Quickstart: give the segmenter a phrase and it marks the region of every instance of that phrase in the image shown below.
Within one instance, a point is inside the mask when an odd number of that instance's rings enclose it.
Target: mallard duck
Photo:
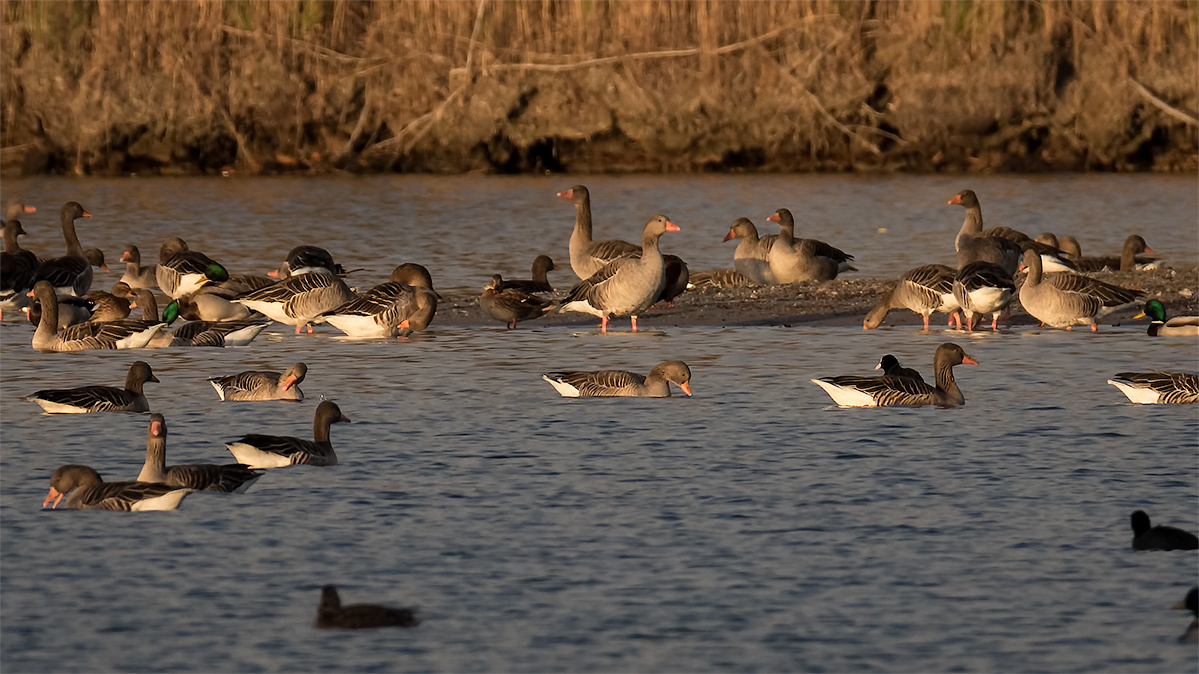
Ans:
[[[531,269],[531,280],[514,279],[506,279],[504,283],[505,287],[527,293],[546,293],[553,292],[553,288],[548,279],[548,272],[558,270],[559,266],[547,255],[538,255],[533,261]]]
[[[515,329],[518,321],[538,318],[556,306],[553,301],[525,292],[507,287],[500,274],[495,274],[479,298],[479,303],[486,313],[495,319],[504,322],[509,329]]]
[[[1167,319],[1165,306],[1158,300],[1152,299],[1145,303],[1143,311],[1133,317],[1137,319],[1148,316],[1152,319],[1147,331],[1148,336],[1194,336],[1199,335],[1199,316],[1180,316]]]

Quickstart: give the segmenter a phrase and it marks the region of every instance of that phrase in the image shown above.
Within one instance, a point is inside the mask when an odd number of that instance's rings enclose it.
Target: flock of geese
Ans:
[[[174,237],[160,247],[157,265],[143,265],[139,248],[130,244],[121,257],[127,269],[111,292],[92,291],[93,265],[106,269],[101,251],[82,247],[75,229],[75,220],[93,217],[78,202],[67,202],[60,212],[66,255],[42,259],[20,247],[21,217],[36,210],[14,200],[6,210],[0,271],[0,311],[26,310],[36,327],[31,346],[42,351],[246,346],[273,321],[313,331],[313,324],[326,323],[353,337],[404,337],[431,324],[440,298],[427,268],[410,263],[397,266],[386,281],[360,294],[345,284],[346,270],[323,248],[302,245],[291,250],[281,266],[265,275],[231,274],[225,266]],[[681,229],[665,215],[654,215],[643,227],[640,245],[620,240],[594,240],[588,188],[578,185],[557,194],[575,205],[575,225],[569,243],[570,266],[579,279],[562,298],[555,298],[546,273],[558,268],[547,255],[535,258],[531,280],[505,280],[497,273],[478,299],[483,312],[512,328],[556,308],[596,315],[606,333],[613,318],[629,317],[636,332],[639,316],[658,303],[669,303],[694,283],[742,286],[828,281],[853,270],[854,256],[816,239],[796,238],[793,213],[782,207],[767,218],[780,232],[762,237],[748,217],[734,220],[724,241],[738,240],[731,268],[691,274],[684,260],[659,250],[661,236]],[[1137,301],[1142,292],[1106,283],[1081,272],[1150,268],[1157,262],[1140,254],[1154,252],[1139,235],[1129,236],[1120,257],[1085,258],[1075,239],[1044,234],[1035,239],[1006,227],[984,229],[979,201],[973,190],[963,190],[947,202],[964,207],[967,215],[955,240],[957,267],[929,263],[906,272],[865,317],[863,328],[877,328],[890,310],[907,309],[921,315],[927,331],[932,313],[945,313],[958,329],[973,330],[989,315],[993,331],[1016,299],[1042,326],[1098,329],[1097,318]],[[312,440],[250,433],[226,445],[237,463],[166,466],[167,423],[161,414],[150,415],[145,464],[136,481],[105,482],[93,468],[64,464],[54,472],[44,506],[117,510],[173,510],[192,490],[243,492],[269,468],[293,465],[334,466],[338,461],[329,439],[331,424],[350,421],[333,402],[323,401],[315,411]],[[932,385],[888,354],[879,364],[882,376],[847,375],[812,379],[840,406],[961,405],[966,401],[952,374],[954,366],[979,364],[958,345],[945,342],[934,352]],[[691,370],[682,360],[658,363],[647,375],[619,370],[549,372],[542,376],[561,396],[671,396],[671,382],[690,397]],[[148,363],[139,360],[130,367],[124,387],[95,386],[38,391],[26,398],[51,413],[150,410],[142,386],[158,381]],[[300,400],[307,367],[298,362],[282,372],[248,371],[209,379],[221,400]],[[1199,377],[1190,373],[1120,373],[1111,381],[1134,403],[1199,403]],[[324,587],[316,626],[415,625],[418,621],[410,612],[366,606],[341,607],[335,587]],[[1199,317],[1168,318],[1160,301],[1149,300],[1142,315],[1151,317],[1150,336],[1199,335]],[[1134,543],[1159,531],[1140,510],[1133,515]],[[169,299],[160,317],[155,289]],[[1019,270],[1028,272],[1022,284],[1015,283]],[[1194,610],[1194,589],[1185,607]]]

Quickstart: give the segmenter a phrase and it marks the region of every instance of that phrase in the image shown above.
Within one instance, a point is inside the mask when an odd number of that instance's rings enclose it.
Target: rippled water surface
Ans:
[[[1197,341],[1148,338],[1142,325],[1107,326],[1097,334],[1019,328],[998,334],[918,333],[913,329],[654,327],[642,333],[601,335],[564,326],[433,327],[409,341],[342,341],[327,327],[299,338],[277,324],[246,349],[41,354],[30,350],[31,325],[0,323],[0,667],[5,671],[929,671],[1196,671],[1199,653],[1177,640],[1191,617],[1170,609],[1197,580],[1196,552],[1133,553],[1128,514],[1142,507],[1158,522],[1199,529],[1196,407],[1133,406],[1104,381],[1121,370],[1196,370]],[[407,259],[426,263],[442,288],[477,287],[493,272],[522,273],[538,251],[565,258],[572,209],[552,195],[571,179],[375,178],[300,180],[5,181],[5,199],[18,195],[46,210],[73,197],[97,216],[79,229],[85,245],[101,245],[113,261],[130,241],[149,251],[175,233],[241,272],[274,267],[295,243],[322,243],[368,279]],[[731,220],[791,204],[802,224],[857,254],[865,275],[886,277],[927,261],[950,261],[961,212],[942,203],[965,184],[945,178],[590,178],[599,235],[632,238],[647,214],[664,211],[685,228],[672,245],[697,268],[730,266],[733,245],[718,243]],[[150,361],[162,382],[146,387],[152,406],[168,418],[168,462],[228,462],[222,443],[252,431],[309,436],[316,400],[332,397],[354,422],[332,428],[340,466],[272,470],[244,495],[194,494],[172,513],[39,511],[57,465],[86,462],[110,480],[135,478],[144,457],[146,415],[47,415],[19,397],[46,387],[120,382],[135,357]],[[991,224],[1078,234],[1088,252],[1112,252],[1136,229],[1164,256],[1194,262],[1196,195],[1194,178],[971,178]],[[947,339],[960,343],[981,365],[956,369],[968,405],[958,409],[836,409],[810,377],[866,373],[888,352],[930,377],[932,351]],[[557,397],[539,373],[560,368],[640,370],[673,357],[691,364],[695,398],[570,400]],[[425,623],[413,631],[318,632],[310,628],[322,584],[339,584],[344,601],[420,606]],[[300,359],[309,365],[305,403],[220,403],[204,378],[254,368],[280,369]],[[34,250],[61,246],[50,213],[27,224]]]

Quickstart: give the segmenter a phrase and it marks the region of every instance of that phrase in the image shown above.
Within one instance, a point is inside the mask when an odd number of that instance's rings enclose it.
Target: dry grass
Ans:
[[[332,165],[369,170],[693,170],[706,168],[983,170],[1196,168],[1196,111],[1199,105],[1199,3],[1079,0],[1058,2],[781,0],[777,1],[553,0],[364,2],[345,0],[80,1],[2,0],[1,136],[7,168],[88,172],[175,169],[214,171],[228,163],[249,171]]]

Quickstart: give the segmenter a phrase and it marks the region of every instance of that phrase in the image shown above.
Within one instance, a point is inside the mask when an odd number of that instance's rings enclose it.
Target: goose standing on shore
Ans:
[[[210,282],[221,283],[229,280],[229,273],[224,267],[202,253],[190,250],[186,242],[175,236],[160,247],[159,262],[155,269],[155,278],[159,289],[172,299],[191,294]]]
[[[1024,261],[1028,274],[1019,292],[1020,301],[1025,310],[1044,325],[1072,330],[1073,325],[1090,325],[1093,332],[1098,330],[1097,318],[1132,303],[1144,293],[1107,284],[1089,277],[1067,272],[1043,275],[1041,257],[1032,250],[1025,253]]]
[[[148,363],[136,360],[129,369],[123,388],[98,385],[87,386],[69,389],[55,389],[41,390],[25,397],[26,400],[37,403],[47,413],[138,412],[147,412],[150,408],[143,391],[143,385],[148,382],[159,382]]]
[[[935,387],[911,378],[890,376],[870,377],[847,375],[810,380],[825,390],[840,407],[896,406],[915,406],[934,405],[945,408],[965,404],[965,399],[954,378],[952,368],[960,364],[978,365],[977,361],[953,343],[944,343],[937,348],[934,358]]]
[[[272,371],[245,371],[237,374],[216,377],[208,379],[222,401],[262,401],[276,400],[303,401],[304,395],[299,385],[305,379],[308,368],[302,361],[294,364],[281,373]]]
[[[929,332],[929,316],[935,312],[948,313],[951,325],[955,320],[960,330],[962,321],[958,315],[959,304],[952,289],[957,273],[953,268],[939,264],[922,265],[904,273],[893,288],[883,293],[875,306],[864,319],[863,329],[877,329],[891,309],[905,308],[920,314],[923,319],[924,331]]]
[[[430,273],[424,266],[412,263],[404,263],[396,267],[391,273],[387,282],[375,286],[366,293],[322,314],[324,320],[351,337],[360,338],[371,338],[401,336],[405,337],[414,332],[426,329],[436,314],[439,296],[434,290]]]
[[[1143,311],[1134,316],[1134,320],[1147,316],[1152,319],[1147,331],[1148,336],[1194,336],[1199,335],[1199,316],[1180,316],[1167,319],[1165,306],[1158,300],[1152,298],[1144,306]]]
[[[47,280],[37,282],[31,293],[41,304],[42,314],[32,340],[32,347],[37,350],[58,351],[73,351],[95,349],[131,349],[144,347],[165,324],[127,319],[102,323],[84,322],[58,330],[58,302],[53,288]]]
[[[156,413],[151,415],[147,430],[146,453],[144,464],[137,478],[138,482],[147,482],[204,491],[230,493],[243,493],[264,473],[250,469],[242,463],[226,464],[186,464],[166,467],[166,454],[167,428],[163,414]]]
[[[188,488],[181,488],[163,484],[133,481],[117,482],[104,482],[98,472],[86,465],[69,464],[58,467],[51,478],[51,488],[41,507],[57,508],[63,498],[67,497],[66,508],[78,509],[137,511],[176,510],[186,496],[195,490]]]
[[[857,271],[850,263],[854,257],[824,242],[813,239],[795,239],[794,234],[794,218],[789,209],[781,208],[766,219],[779,224],[780,232],[776,241],[769,249],[768,260],[771,271],[777,282],[785,284],[806,281],[826,281],[835,279],[840,272]]]
[[[257,311],[278,322],[295,326],[295,333],[300,334],[302,326],[306,326],[309,333],[313,332],[312,322],[324,322],[322,315],[358,298],[338,276],[321,273],[309,273],[297,276],[292,276],[233,301]]]
[[[1189,373],[1147,372],[1141,373],[1125,372],[1116,374],[1115,378],[1106,382],[1117,387],[1132,403],[1143,404],[1199,404],[1199,376]]]
[[[35,271],[32,279],[34,284],[41,280],[49,281],[57,293],[82,296],[89,290],[93,279],[92,264],[79,240],[75,227],[75,220],[79,218],[89,219],[93,217],[79,203],[72,201],[64,204],[61,210],[61,227],[67,250],[65,256],[43,260]]]
[[[1009,305],[1015,295],[1016,289],[1014,281],[1001,266],[986,262],[980,261],[968,264],[956,273],[953,285],[953,293],[966,319],[966,331],[973,331],[977,324],[974,320],[975,315],[983,316],[988,313],[992,315],[992,331],[997,330],[997,323],[1000,316]]]
[[[769,263],[769,251],[778,238],[778,234],[771,234],[760,238],[756,227],[749,218],[741,217],[734,221],[722,242],[726,242],[733,239],[741,239],[734,252],[734,268],[752,282],[761,285],[770,285],[778,283]]]
[[[688,396],[692,395],[690,384],[691,371],[684,361],[673,360],[659,363],[645,376],[633,372],[612,370],[598,371],[562,371],[543,374],[542,378],[553,386],[562,397],[671,397],[669,383],[673,382]]]
[[[557,193],[559,197],[569,200],[574,204],[576,215],[575,225],[569,243],[570,262],[572,270],[582,280],[588,279],[610,262],[622,256],[639,252],[639,248],[633,244],[622,240],[593,241],[592,236],[592,216],[588,189],[582,185],[576,185],[567,190]]]
[[[251,468],[272,468],[293,465],[331,466],[338,464],[338,458],[330,442],[330,427],[334,423],[350,421],[332,401],[324,401],[317,407],[314,418],[314,440],[310,441],[295,437],[250,434],[225,445],[237,460]]]
[[[508,329],[515,329],[518,321],[536,319],[555,307],[555,303],[551,300],[507,287],[500,274],[495,274],[480,296],[479,303],[485,312],[496,320],[503,321]]]
[[[1023,251],[1020,245],[1006,238],[983,235],[983,224],[979,200],[973,190],[965,189],[946,202],[951,205],[962,205],[966,210],[966,216],[955,240],[955,249],[957,253],[957,266],[960,270],[972,262],[983,261],[998,265],[1002,268],[1007,276],[1014,277],[1020,263]]]
[[[601,268],[591,276],[572,287],[561,307],[561,311],[579,311],[601,317],[601,331],[606,332],[610,317],[631,316],[633,332],[637,331],[637,317],[657,300],[665,286],[665,264],[659,248],[659,238],[666,232],[681,230],[664,215],[656,215],[645,225],[642,235],[642,251],[639,257],[630,256],[617,259]]]

